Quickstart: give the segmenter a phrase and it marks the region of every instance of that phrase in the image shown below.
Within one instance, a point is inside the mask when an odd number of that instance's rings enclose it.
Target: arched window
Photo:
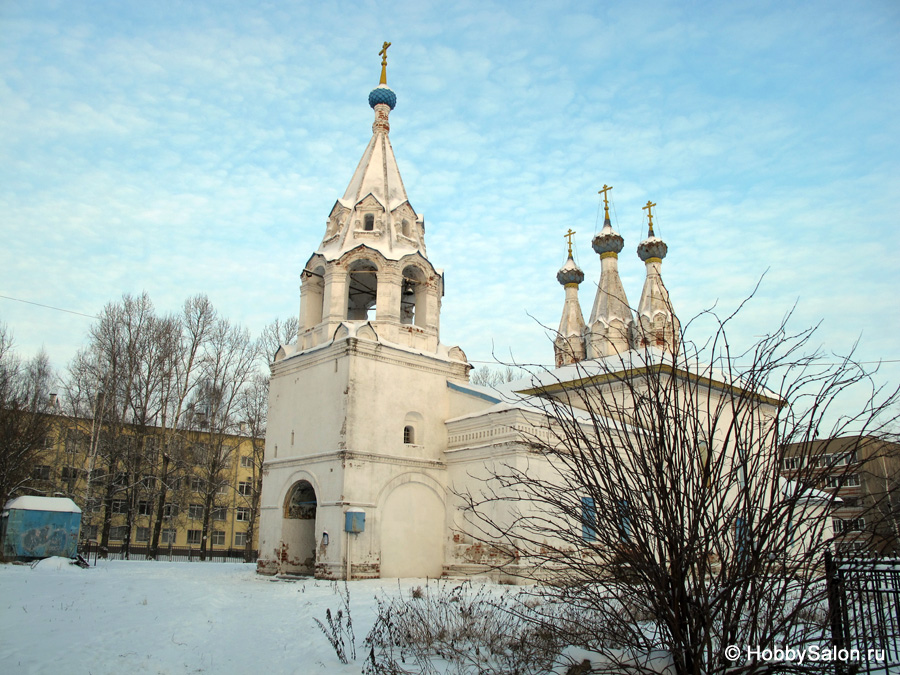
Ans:
[[[377,295],[377,267],[370,260],[358,260],[351,263],[349,270],[347,310],[347,320],[369,320],[375,318],[375,306]]]
[[[403,439],[404,445],[416,445],[421,446],[425,443],[423,428],[423,417],[420,412],[411,411],[404,418]]]
[[[411,236],[409,221],[406,219],[402,219],[402,225],[401,230],[403,235],[407,237]]]
[[[374,214],[369,213],[364,215],[364,231],[370,231],[374,230]]]

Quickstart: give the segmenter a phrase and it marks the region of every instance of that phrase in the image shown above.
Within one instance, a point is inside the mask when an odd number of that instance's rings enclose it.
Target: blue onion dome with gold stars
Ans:
[[[396,102],[396,94],[385,84],[380,84],[370,92],[368,99],[369,105],[374,109],[377,104],[387,104],[391,111],[395,108]]]
[[[564,286],[571,284],[579,284],[583,282],[585,274],[578,266],[570,253],[566,262],[557,274],[557,279],[560,284]]]

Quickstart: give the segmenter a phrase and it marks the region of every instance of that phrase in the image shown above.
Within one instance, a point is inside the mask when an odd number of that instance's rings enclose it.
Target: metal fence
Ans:
[[[132,545],[126,550],[126,546],[111,544],[104,548],[96,542],[86,541],[79,544],[78,553],[92,565],[96,565],[96,560],[104,558],[115,560],[145,560],[152,559],[166,561],[193,562],[201,562],[200,548],[186,547],[159,546],[155,558],[149,558],[149,546]],[[209,548],[205,555],[205,562],[256,562],[258,554],[257,550],[248,552],[244,549],[229,549]]]
[[[851,656],[849,663],[838,665],[836,672],[843,675],[893,673],[900,672],[900,560],[870,559],[834,559],[826,552],[826,567],[833,647]]]

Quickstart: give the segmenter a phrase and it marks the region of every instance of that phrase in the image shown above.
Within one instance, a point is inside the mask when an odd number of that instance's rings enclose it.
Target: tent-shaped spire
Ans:
[[[663,240],[654,235],[652,209],[656,205],[649,201],[643,209],[648,210],[648,237],[639,244],[637,251],[641,260],[645,262],[647,274],[638,308],[637,347],[658,347],[674,353],[680,344],[680,324],[672,309],[670,298],[661,276],[661,264],[667,253],[667,246]]]
[[[590,318],[586,343],[589,358],[598,358],[623,353],[631,349],[634,327],[634,320],[618,270],[618,254],[623,249],[624,240],[612,227],[609,215],[609,206],[607,194],[613,187],[604,185],[600,193],[604,195],[605,214],[603,229],[592,239],[592,247],[601,259],[601,275]]]
[[[585,326],[578,298],[578,286],[584,279],[584,273],[573,260],[571,238],[575,233],[570,228],[566,236],[569,240],[568,257],[564,265],[557,273],[557,280],[565,288],[565,302],[557,336],[554,341],[555,361],[557,367],[577,362],[583,360],[586,354],[585,349],[584,334]]]
[[[334,205],[326,225],[326,232],[318,251],[329,261],[362,244],[378,250],[387,258],[396,260],[403,256],[417,251],[425,258],[424,220],[410,205],[389,138],[389,115],[396,105],[397,95],[386,85],[386,51],[390,44],[386,42],[383,51],[381,84],[371,91],[368,100],[375,113],[372,136],[343,196]]]

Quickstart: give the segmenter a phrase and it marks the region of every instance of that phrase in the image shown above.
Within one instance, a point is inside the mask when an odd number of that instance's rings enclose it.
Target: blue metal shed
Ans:
[[[0,549],[4,559],[26,561],[54,556],[72,558],[76,557],[81,519],[81,510],[71,499],[33,496],[22,496],[7,502],[0,517]]]

